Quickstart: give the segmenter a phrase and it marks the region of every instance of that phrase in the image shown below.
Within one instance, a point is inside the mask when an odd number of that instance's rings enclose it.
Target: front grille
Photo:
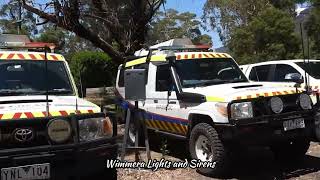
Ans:
[[[1,125],[0,130],[1,134],[0,141],[0,150],[6,149],[19,148],[35,147],[36,146],[49,145],[51,144],[49,139],[47,135],[47,124],[52,118],[39,118],[35,119],[28,119],[16,121],[15,120],[1,121]],[[30,138],[30,134],[24,135],[16,135],[16,133],[19,129],[21,133],[24,129],[24,133],[26,131],[31,132],[28,130],[31,130],[34,136]],[[71,139],[65,143],[69,143],[72,141]]]
[[[263,116],[266,115],[270,115],[274,114],[271,110],[269,103],[269,102],[272,97],[262,97],[253,101],[253,106],[254,116],[257,117]],[[277,96],[281,98],[284,104],[284,108],[282,112],[283,113],[287,113],[299,111],[303,111],[302,110],[299,105],[298,106],[297,100],[300,94],[290,94],[292,95],[287,95]]]

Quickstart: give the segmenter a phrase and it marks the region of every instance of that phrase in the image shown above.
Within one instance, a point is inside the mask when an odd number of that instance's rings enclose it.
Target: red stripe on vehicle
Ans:
[[[222,57],[220,54],[216,54],[218,57]]]
[[[3,53],[0,53],[0,59],[2,57]]]
[[[54,60],[58,60],[58,59],[55,55],[51,55],[51,56],[53,59]]]
[[[282,93],[281,92],[277,92],[277,94],[282,95]]]
[[[186,53],[184,56],[185,59],[188,59],[188,55]]]
[[[15,113],[13,117],[11,118],[14,119],[19,119],[21,117],[22,113]]]
[[[215,58],[215,55],[212,53],[208,54],[213,58]]]
[[[6,58],[8,59],[12,59],[15,54],[11,54],[13,53],[9,54],[10,55]]]
[[[257,97],[260,97],[260,94],[256,94]]]
[[[277,94],[277,92],[272,92],[272,93],[275,97]]]
[[[251,99],[253,97],[251,95],[247,95],[247,99]]]
[[[208,58],[210,57],[206,54],[202,54],[207,58]]]
[[[2,119],[3,115],[4,114],[0,114],[0,119]]]
[[[264,96],[267,97],[270,95],[268,93],[264,93]]]
[[[192,59],[196,58],[195,57],[195,54],[192,54]]]
[[[26,112],[24,113],[27,117],[28,118],[34,118],[33,114],[30,112]]]
[[[238,98],[237,96],[237,100],[241,100],[242,99],[240,95]]]
[[[44,54],[40,54],[40,55],[43,61],[44,59],[45,61],[45,55]]]
[[[59,111],[62,116],[67,116],[69,114],[65,111]]]
[[[181,59],[181,55],[177,55],[177,59],[180,60]]]
[[[20,59],[25,59],[25,57],[21,54],[17,54]]]
[[[93,110],[88,110],[89,113],[93,113]]]
[[[202,58],[202,54],[198,54],[198,58]]]
[[[42,112],[44,116],[47,116],[47,112],[45,111],[43,112]],[[49,111],[48,116],[51,117],[52,116]]]
[[[35,55],[33,54],[27,54],[29,55],[31,59],[36,60],[37,59]]]

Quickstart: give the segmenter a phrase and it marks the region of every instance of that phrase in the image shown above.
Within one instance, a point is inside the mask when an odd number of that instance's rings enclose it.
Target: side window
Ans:
[[[144,64],[135,65],[133,68],[134,69],[146,69],[147,68],[147,64],[144,63]]]
[[[270,72],[271,65],[264,65],[260,66],[257,66],[252,68],[249,76],[249,79],[253,81],[268,81],[269,72]]]
[[[156,91],[168,91],[170,87],[172,84],[170,72],[169,67],[168,65],[159,65],[158,67],[157,65],[156,82]]]
[[[124,70],[126,69],[121,68],[119,76],[118,85],[120,87],[124,87]]]
[[[299,74],[301,75],[296,69],[289,65],[285,64],[280,64],[276,65],[276,67],[274,77],[272,81],[279,82],[286,82],[290,81],[290,74]]]

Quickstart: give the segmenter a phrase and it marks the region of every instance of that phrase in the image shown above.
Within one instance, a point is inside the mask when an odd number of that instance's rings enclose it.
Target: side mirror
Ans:
[[[169,52],[168,53],[166,57],[167,62],[168,61],[171,66],[174,64],[175,64],[176,58],[175,53],[171,51]]]
[[[294,83],[300,84],[304,83],[304,80],[302,75],[298,73],[288,73],[290,74],[286,74],[285,79],[286,80],[292,82],[296,82]]]
[[[184,102],[191,103],[202,103],[206,101],[206,97],[203,95],[195,93],[184,92],[180,92],[182,93],[179,93],[177,97],[178,97],[178,100],[180,100]]]

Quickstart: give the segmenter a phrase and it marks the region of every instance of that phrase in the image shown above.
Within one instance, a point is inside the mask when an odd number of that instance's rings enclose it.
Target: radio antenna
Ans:
[[[303,35],[302,22],[300,22],[300,29],[301,39],[302,47],[303,59],[304,67],[307,68],[306,61],[305,53],[304,40]],[[304,77],[305,81],[305,87],[307,93],[309,91],[308,82],[307,73],[306,69],[304,69],[305,73],[305,79]]]
[[[49,83],[48,76],[48,66],[47,51],[47,46],[44,47],[45,53],[45,86],[46,94],[45,92],[46,96],[46,115],[48,118],[49,114],[49,107],[48,92],[48,81]]]

